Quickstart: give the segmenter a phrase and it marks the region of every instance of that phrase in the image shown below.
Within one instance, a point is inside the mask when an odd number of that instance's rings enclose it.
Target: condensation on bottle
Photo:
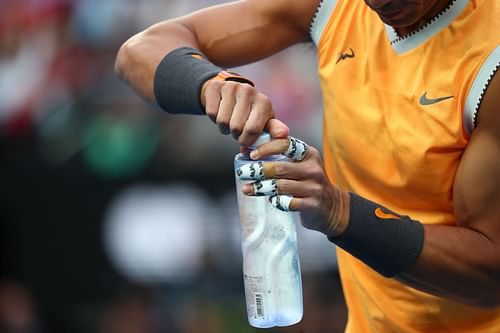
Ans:
[[[301,321],[303,314],[303,303],[301,273],[297,245],[296,225],[299,221],[299,216],[297,212],[284,212],[272,206],[267,196],[247,196],[242,193],[242,185],[251,181],[240,181],[235,171],[236,187],[240,219],[244,285],[248,320],[251,326],[259,328],[267,328],[277,326],[290,326]],[[235,170],[247,163],[258,162],[250,159],[247,152],[236,155],[234,162]],[[269,133],[265,133],[250,147],[250,151],[264,143],[270,141]],[[285,155],[274,155],[262,161],[281,160],[289,160]]]

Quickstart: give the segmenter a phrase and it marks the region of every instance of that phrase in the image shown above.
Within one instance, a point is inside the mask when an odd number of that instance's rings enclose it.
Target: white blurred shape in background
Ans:
[[[241,260],[239,220],[235,192],[230,191],[218,201],[211,201],[204,192],[190,184],[158,185],[133,185],[117,195],[108,208],[104,221],[104,246],[115,268],[123,275],[132,281],[140,283],[185,283],[193,280],[201,273],[207,259],[220,271],[230,274],[241,274]],[[323,234],[298,226],[298,247],[303,272],[317,272],[337,269],[335,245],[327,240]]]
[[[107,212],[104,224],[104,236],[105,248],[112,262],[119,272],[131,280],[140,283],[183,283],[197,276],[202,267],[206,245],[204,226],[210,216],[210,208],[205,194],[192,186],[183,184],[166,186],[135,185],[118,194],[111,204]]]

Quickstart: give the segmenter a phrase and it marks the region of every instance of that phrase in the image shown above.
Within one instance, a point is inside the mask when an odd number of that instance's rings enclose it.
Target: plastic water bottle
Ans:
[[[252,181],[241,181],[235,172],[241,231],[241,245],[243,257],[243,272],[248,321],[252,327],[267,328],[275,326],[289,326],[297,323],[302,319],[303,311],[303,301],[301,276],[297,245],[296,226],[299,220],[299,214],[295,212],[284,212],[272,206],[268,196],[247,196],[242,193],[242,185]],[[258,162],[249,158],[248,153],[237,154],[234,161],[235,171],[244,164]],[[264,133],[249,149],[254,149],[266,142],[271,141],[269,133]],[[289,160],[285,155],[275,155],[261,161],[284,160]]]

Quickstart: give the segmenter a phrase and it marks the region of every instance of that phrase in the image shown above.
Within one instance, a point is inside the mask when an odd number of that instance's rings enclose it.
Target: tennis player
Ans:
[[[145,98],[156,103],[167,112],[205,115],[217,124],[223,134],[232,134],[242,146],[250,145],[264,129],[275,139],[259,148],[251,157],[257,160],[269,154],[286,153],[292,161],[256,164],[264,176],[270,200],[278,209],[300,211],[304,227],[325,233],[325,239],[337,244],[340,273],[349,312],[346,332],[500,332],[500,74],[500,0],[242,0],[204,9],[182,17],[156,24],[129,39],[118,52],[116,72]],[[247,78],[233,72],[229,68],[263,59],[296,43],[311,43],[315,46],[319,62],[318,73],[324,101],[323,159],[315,148],[289,135],[288,127],[275,117],[271,101]],[[255,195],[256,184],[250,184],[242,190],[248,195]]]

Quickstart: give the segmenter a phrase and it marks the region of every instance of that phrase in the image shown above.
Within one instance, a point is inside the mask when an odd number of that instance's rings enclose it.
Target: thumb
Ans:
[[[265,127],[265,130],[270,134],[273,139],[276,139],[287,138],[289,134],[289,129],[287,125],[286,125],[281,121],[277,119],[273,118],[274,119],[269,119]]]

